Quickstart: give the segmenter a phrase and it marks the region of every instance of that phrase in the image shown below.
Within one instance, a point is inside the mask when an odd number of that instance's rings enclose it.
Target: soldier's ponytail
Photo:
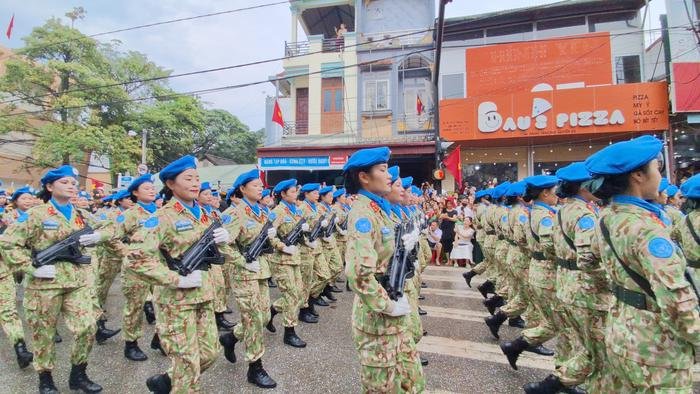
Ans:
[[[52,195],[50,191],[46,188],[46,185],[42,185],[42,187],[37,196],[40,199],[45,203],[49,201],[52,197]]]

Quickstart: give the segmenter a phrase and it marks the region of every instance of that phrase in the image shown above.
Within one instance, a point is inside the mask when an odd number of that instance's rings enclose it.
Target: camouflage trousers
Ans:
[[[335,241],[329,246],[324,246],[323,254],[327,262],[330,277],[329,278],[328,283],[333,283],[338,276],[342,273],[343,269],[343,261],[338,247]]]
[[[527,328],[520,333],[530,345],[539,345],[553,338],[557,332],[556,326],[557,322],[554,311],[557,302],[556,291],[552,289],[546,289],[529,283],[532,304],[539,319],[539,323],[536,327]]]
[[[97,273],[96,293],[98,302],[103,312],[102,318],[106,318],[106,303],[109,291],[116,277],[121,270],[122,262],[121,258],[108,257],[101,258],[99,262]]]
[[[418,272],[416,272],[416,275],[412,278],[406,281],[404,291],[411,307],[411,311],[408,317],[409,327],[408,333],[412,336],[413,340],[416,344],[422,339],[423,333],[423,328],[419,313],[418,312],[418,302],[420,283]]]
[[[527,280],[529,273],[529,256],[525,256],[518,247],[511,246],[508,251],[505,265],[511,280],[511,288],[512,292],[506,304],[499,309],[506,314],[510,319],[521,315],[525,313],[528,307],[530,298]]]
[[[553,313],[557,335],[557,340],[554,359],[555,369],[554,375],[557,376],[564,385],[569,387],[578,385],[584,383],[587,377],[590,373],[590,365],[584,362],[585,356],[585,350],[583,343],[576,330],[573,313],[571,305],[558,301],[554,306]]]
[[[213,306],[215,313],[221,313],[225,312],[227,307],[226,304],[227,299],[226,296],[226,291],[224,273],[224,269],[223,265],[211,265],[209,272],[209,277],[212,282],[215,294],[214,293]]]
[[[255,280],[243,280],[233,283],[233,290],[240,314],[241,322],[234,327],[233,333],[236,338],[244,343],[246,348],[245,353],[245,360],[250,363],[256,361],[262,357],[265,351],[264,342],[263,329],[270,319],[270,297],[267,279],[259,279]]]
[[[331,278],[331,273],[326,256],[323,252],[313,256],[313,278],[311,287],[309,293],[310,296],[317,298],[324,289],[330,282]]]
[[[507,260],[509,248],[509,244],[504,240],[497,240],[494,249],[493,264],[497,273],[498,277],[496,289],[496,293],[508,299],[512,298],[513,292],[512,283],[512,277],[510,268],[507,263]]]
[[[131,274],[125,269],[122,274],[122,290],[124,297],[124,301],[122,330],[122,335],[125,341],[135,341],[142,337],[143,316],[142,309],[144,304],[151,293],[151,285],[144,281],[139,279],[135,274]]]
[[[606,391],[625,394],[632,393],[668,393],[689,394],[693,392],[693,380],[692,365],[688,365],[688,369],[675,369],[645,365],[639,363],[620,356],[612,352],[608,352],[607,356],[609,363],[607,369],[611,374],[612,383]]]
[[[340,255],[341,263],[341,274],[345,265],[345,255],[347,248],[347,240],[342,237],[338,237],[337,242],[338,250]]]
[[[219,354],[220,349],[212,302],[205,302],[200,304],[184,305],[164,304],[156,303],[155,307],[157,323],[156,327],[163,349],[171,362],[171,366],[167,372],[171,380],[172,388],[170,393],[200,393],[200,378],[202,373],[214,364]]]
[[[302,279],[302,291],[301,295],[302,299],[302,307],[308,307],[308,299],[310,296],[314,281],[314,262],[317,255],[313,254],[313,250],[305,246],[300,246],[300,257],[301,263],[300,268]]]
[[[605,330],[607,311],[600,311],[574,305],[568,305],[570,322],[581,346],[562,366],[562,370],[567,371],[566,375],[571,379],[561,381],[569,386],[586,382],[586,389],[590,394],[604,393],[609,390],[611,382],[610,375],[607,371],[608,363],[605,342]]]
[[[353,327],[353,341],[358,352],[361,366],[361,381],[363,393],[422,393],[425,389],[425,379],[415,343],[409,333],[404,332],[393,335],[374,335],[363,332]]]
[[[15,344],[19,341],[24,339],[24,332],[22,322],[17,313],[16,287],[13,276],[10,274],[0,279],[0,323],[11,344]]]
[[[55,362],[55,349],[54,338],[59,314],[62,314],[68,330],[72,333],[74,341],[71,350],[71,364],[75,365],[86,363],[94,342],[94,336],[96,331],[94,306],[91,289],[87,286],[68,289],[26,289],[24,299],[24,307],[28,325],[32,335],[32,341],[34,349],[34,369],[39,372],[53,370]]]
[[[281,314],[284,327],[294,327],[298,325],[298,316],[300,307],[304,304],[303,293],[303,283],[300,265],[278,264],[274,262],[271,266],[273,275],[281,295],[273,304],[274,308]]]
[[[232,279],[234,275],[234,268],[232,264],[224,264],[223,269],[225,288],[225,297],[226,303],[228,306],[228,301],[233,292],[232,291]]]

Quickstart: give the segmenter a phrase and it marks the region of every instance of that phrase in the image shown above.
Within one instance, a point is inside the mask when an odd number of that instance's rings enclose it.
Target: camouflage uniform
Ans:
[[[55,279],[42,279],[31,276],[35,269],[32,265],[31,254],[33,250],[42,250],[59,241],[85,226],[85,222],[74,206],[69,220],[49,202],[32,208],[28,212],[28,216],[23,226],[10,226],[0,239],[0,245],[4,261],[10,270],[21,270],[29,274],[24,297],[24,307],[28,325],[32,333],[32,341],[34,345],[34,369],[40,372],[53,370],[55,361],[54,340],[59,313],[62,312],[66,325],[74,337],[70,358],[73,365],[80,365],[86,363],[94,341],[95,328],[95,320],[93,296],[89,283],[91,266],[62,262],[55,263],[56,273]]]
[[[169,269],[160,249],[166,250],[174,258],[181,256],[192,244],[198,241],[212,221],[201,208],[199,219],[176,199],[172,199],[143,224],[133,237],[128,262],[128,270],[143,280],[153,285],[153,296],[156,314],[156,329],[160,339],[162,348],[171,360],[171,367],[166,371],[171,381],[173,393],[200,392],[200,375],[214,363],[220,351],[213,309],[214,287],[208,271],[202,271],[202,287],[183,289],[178,288],[179,276],[177,272]],[[218,245],[219,250],[228,260],[233,258],[230,247]]]
[[[330,276],[328,281],[325,283],[326,285],[334,283],[335,278],[339,276],[343,269],[343,262],[340,255],[338,244],[336,240],[337,236],[335,231],[330,236],[328,241],[322,239],[323,252],[327,263]],[[322,202],[318,204],[321,209],[323,216],[324,214],[328,221],[336,211],[333,207]],[[337,226],[339,222],[337,214],[334,223],[329,223],[329,226]]]
[[[499,274],[498,281],[498,285],[496,293],[506,298],[511,298],[512,288],[511,280],[512,276],[510,267],[507,264],[507,256],[509,249],[509,245],[507,241],[509,233],[508,215],[510,208],[504,205],[497,205],[492,214],[491,221],[496,233],[496,238],[494,252],[494,263],[497,267]]]
[[[478,274],[482,274],[487,271],[489,264],[485,245],[487,237],[487,232],[485,220],[485,215],[489,205],[485,203],[481,203],[476,208],[475,217],[476,239],[482,249],[483,257],[483,261],[473,267],[473,271]]]
[[[21,340],[24,340],[24,332],[22,322],[17,312],[16,286],[12,270],[10,270],[9,266],[0,259],[0,323],[11,344],[14,344]],[[9,226],[23,226],[27,219],[26,213],[20,217],[18,209],[5,214],[5,220]]]
[[[672,205],[667,205],[663,207],[666,214],[670,219],[672,223],[671,228],[672,233],[671,234],[673,241],[680,242],[679,234],[676,231],[676,229],[680,228],[685,218],[685,216],[681,210]]]
[[[230,265],[230,261],[226,261],[223,265],[211,265],[209,274],[215,293],[213,304],[215,313],[224,313],[227,309],[227,302],[226,287],[224,273],[227,265]],[[230,221],[231,217],[225,217],[217,210],[211,210],[209,214],[212,218],[224,221]]]
[[[115,243],[119,241],[111,241],[98,244],[95,248],[95,254],[97,258],[97,262],[96,293],[98,302],[104,314],[106,312],[106,302],[110,287],[121,270],[122,264],[122,256],[119,252],[118,247]],[[120,209],[115,209],[107,214],[107,218],[105,221],[102,216],[98,218],[100,223],[98,229],[105,236],[116,233],[116,228],[124,219],[124,212]]]
[[[415,275],[405,283],[404,293],[407,297],[412,310],[408,316],[408,331],[416,344],[422,339],[423,333],[422,321],[418,312],[418,301],[420,285],[419,276],[419,267],[415,270]],[[399,207],[398,210],[392,209],[391,219],[396,224],[401,223],[410,219]],[[416,264],[419,266],[420,263]]]
[[[268,259],[268,255],[262,254],[257,258],[261,268],[259,273],[250,271],[245,268],[245,260],[240,252],[246,248],[259,234],[269,217],[261,208],[260,215],[256,215],[248,204],[244,201],[234,208],[227,209],[224,213],[229,215],[233,219],[224,227],[230,232],[231,242],[235,243],[233,264],[232,289],[241,317],[241,322],[234,327],[233,334],[237,339],[243,341],[246,347],[245,360],[250,363],[256,361],[262,357],[264,353],[263,329],[271,319],[268,280],[271,275]],[[276,220],[271,214],[270,220]]]
[[[425,387],[425,381],[414,341],[408,331],[408,316],[392,317],[382,313],[392,307],[392,302],[375,277],[385,273],[393,253],[394,237],[393,222],[378,204],[366,196],[361,194],[354,204],[350,213],[348,229],[348,240],[346,256],[346,273],[350,287],[356,293],[353,308],[353,340],[359,355],[361,367],[361,380],[363,392],[422,392]]]
[[[700,278],[700,241],[695,236],[700,237],[700,209],[696,209],[691,212],[681,221],[673,226],[673,233],[677,234],[677,239],[686,257],[688,267],[692,270],[696,284]],[[691,232],[691,225],[695,233]]]
[[[317,298],[330,280],[331,276],[327,261],[321,245],[320,236],[317,240],[319,244],[315,249],[313,249],[304,244],[301,245],[302,279],[305,285],[305,300],[310,297]],[[321,208],[319,208],[320,203],[316,203],[312,206],[308,201],[303,201],[300,207],[302,214],[309,226],[313,229],[318,220],[322,220],[323,216]],[[308,306],[306,300],[304,306]]]
[[[346,250],[347,234],[341,234],[342,229],[341,226],[348,216],[350,208],[349,206],[344,206],[336,202],[333,207],[333,212],[335,212],[337,216],[336,227],[336,240],[341,260],[341,266],[339,271],[334,278],[335,280],[342,273],[345,263],[344,258]],[[343,231],[347,231],[347,229]]]
[[[273,304],[274,308],[282,315],[284,327],[294,327],[298,325],[299,308],[304,304],[303,293],[303,285],[301,271],[301,261],[299,252],[292,255],[282,252],[282,248],[286,245],[279,239],[283,238],[292,231],[301,219],[301,212],[297,210],[294,214],[284,202],[280,202],[273,211],[276,217],[273,223],[278,232],[279,237],[273,238],[273,246],[276,250],[271,261],[272,272],[280,291],[281,295]]]
[[[506,266],[510,269],[512,279],[512,297],[508,300],[507,304],[500,308],[508,318],[514,318],[525,313],[529,305],[528,301],[530,298],[529,291],[529,287],[526,279],[529,274],[530,252],[528,248],[527,227],[529,220],[529,211],[522,205],[516,204],[509,210],[507,218],[508,230],[506,233],[506,241],[509,245],[506,261]],[[527,320],[530,324],[532,318]]]
[[[494,204],[490,204],[485,207],[480,220],[484,230],[484,237],[482,247],[482,251],[484,255],[484,261],[476,267],[474,269],[477,274],[485,274],[489,279],[493,280],[497,275],[497,266],[495,262],[495,244],[497,240],[496,231],[491,221],[491,216],[498,206]],[[483,268],[479,267],[483,264]]]
[[[612,373],[613,385],[610,391],[621,392],[691,392],[693,384],[691,368],[694,362],[694,347],[700,346],[700,316],[698,312],[698,300],[684,276],[685,261],[678,247],[670,240],[668,227],[643,203],[620,203],[615,196],[607,214],[602,215],[601,221],[608,229],[615,253],[602,234],[600,226],[596,226],[597,249],[593,253],[600,253],[606,271],[611,279],[616,299],[609,312],[605,339],[609,364],[608,371]],[[655,299],[649,296],[632,280],[616,257],[616,252],[625,264],[649,283]]]

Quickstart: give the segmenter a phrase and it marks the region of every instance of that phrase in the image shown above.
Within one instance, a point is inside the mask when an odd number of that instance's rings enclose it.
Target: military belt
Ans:
[[[636,291],[630,290],[616,284],[613,284],[612,292],[619,301],[626,304],[641,310],[650,310],[646,300],[646,296],[642,293]]]
[[[488,230],[484,232],[488,235],[495,235],[495,231],[488,231]]]
[[[533,252],[531,257],[537,260],[547,260],[545,256],[544,257],[544,253],[540,252]]]
[[[687,260],[687,266],[693,268],[700,268],[700,260]]]
[[[557,259],[557,263],[561,268],[576,271],[580,270],[581,269],[577,266],[576,261],[572,260]]]
[[[518,246],[516,242],[510,239],[505,240],[507,241],[507,243],[513,246]]]
[[[501,235],[498,235],[498,240],[505,240],[505,236]]]

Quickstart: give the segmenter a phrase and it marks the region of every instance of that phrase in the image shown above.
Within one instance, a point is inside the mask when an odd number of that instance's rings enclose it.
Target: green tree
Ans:
[[[256,156],[256,150],[262,141],[262,134],[253,132],[235,116],[224,110],[216,109],[206,111],[205,122],[205,126],[202,132],[197,135],[195,139],[195,153],[201,157],[208,153],[229,159],[241,164],[254,163]]]

